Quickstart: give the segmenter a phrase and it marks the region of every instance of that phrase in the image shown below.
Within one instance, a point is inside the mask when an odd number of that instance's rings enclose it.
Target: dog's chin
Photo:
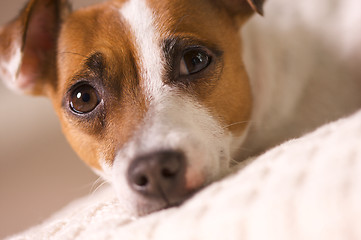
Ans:
[[[176,199],[173,199],[169,200],[164,198],[160,200],[158,198],[157,200],[150,198],[146,198],[142,197],[136,200],[135,208],[133,212],[135,216],[140,217],[142,217],[159,211],[173,208],[181,206],[183,204],[191,198],[202,189],[206,186],[202,186],[195,190],[193,190],[189,192],[180,198]]]
[[[135,215],[139,217],[142,217],[153,213],[172,208],[180,206],[184,202],[187,200],[185,199],[182,201],[171,203],[164,202],[163,204],[158,204],[160,203],[154,204],[149,204],[151,203],[144,204],[140,204],[137,208],[135,212]]]

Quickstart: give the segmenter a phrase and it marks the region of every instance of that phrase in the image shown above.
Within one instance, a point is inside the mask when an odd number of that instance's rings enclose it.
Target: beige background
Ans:
[[[78,158],[73,152],[63,137],[58,120],[48,100],[43,98],[36,98],[18,95],[9,91],[0,80],[0,239],[10,234],[16,233],[42,221],[74,198],[90,193],[94,182],[98,178]],[[15,17],[27,0],[0,0],[0,25]],[[98,0],[73,0],[75,8]]]

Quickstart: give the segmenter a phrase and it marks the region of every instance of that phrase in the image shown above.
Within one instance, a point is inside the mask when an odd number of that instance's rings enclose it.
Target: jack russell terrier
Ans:
[[[121,203],[134,214],[143,215],[182,203],[199,189],[231,172],[234,164],[240,157],[245,139],[251,127],[252,116],[258,113],[254,105],[257,85],[250,84],[242,58],[243,51],[239,30],[254,12],[263,13],[263,0],[113,0],[72,12],[68,0],[30,0],[19,16],[0,30],[0,76],[11,89],[22,93],[46,96],[50,98],[60,120],[64,134],[76,152],[90,167],[113,185]]]
[[[50,97],[61,123],[63,131],[71,145],[80,157],[98,173],[113,185],[120,201],[133,213],[141,215],[179,204],[201,188],[229,172],[233,157],[245,138],[252,107],[251,89],[241,56],[241,41],[239,37],[239,28],[255,11],[262,13],[262,0],[171,0],[158,1],[146,0],[113,0],[73,12],[67,0],[30,0],[19,16],[0,30],[0,76],[10,88],[23,93]]]

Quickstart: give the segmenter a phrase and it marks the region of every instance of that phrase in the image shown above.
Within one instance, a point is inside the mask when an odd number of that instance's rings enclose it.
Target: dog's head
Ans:
[[[10,87],[20,92],[38,95],[45,95],[50,98],[59,117],[65,134],[74,149],[84,161],[113,184],[120,199],[134,214],[144,214],[180,203],[197,190],[227,173],[247,130],[252,107],[251,90],[241,57],[242,53],[239,28],[255,10],[262,13],[262,0],[128,0],[112,1],[72,12],[66,0],[31,0],[17,19],[0,29],[0,75]]]

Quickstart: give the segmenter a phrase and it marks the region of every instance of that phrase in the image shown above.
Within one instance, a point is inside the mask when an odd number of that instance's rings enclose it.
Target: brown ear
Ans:
[[[242,14],[240,15],[245,15],[249,14],[253,12],[257,12],[258,14],[263,15],[263,5],[265,1],[266,0],[217,0],[217,1],[222,3],[230,13],[237,15]]]
[[[55,86],[56,72],[56,66],[55,66],[57,38],[61,23],[65,17],[70,11],[70,7],[67,0],[30,0],[17,18],[0,29],[0,76],[10,88],[18,92],[38,95],[45,94],[49,87]]]
[[[263,5],[265,0],[247,0],[247,1],[253,10],[260,14],[261,15],[263,15]]]

